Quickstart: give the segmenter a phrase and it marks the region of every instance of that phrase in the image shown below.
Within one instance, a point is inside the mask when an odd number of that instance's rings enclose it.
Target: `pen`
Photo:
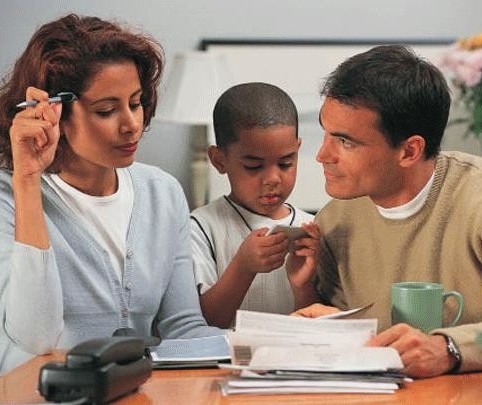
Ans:
[[[48,99],[48,103],[50,104],[55,103],[70,103],[78,99],[76,95],[74,93],[70,92],[60,92],[55,96],[53,96]],[[37,100],[30,100],[28,101],[24,101],[16,105],[17,108],[21,108],[32,107],[38,104],[40,102]]]

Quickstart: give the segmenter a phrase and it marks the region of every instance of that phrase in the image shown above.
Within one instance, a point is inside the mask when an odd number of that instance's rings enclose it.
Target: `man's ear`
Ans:
[[[402,142],[400,152],[400,166],[405,167],[409,167],[419,161],[424,159],[424,153],[426,145],[425,139],[419,135],[413,135]]]
[[[208,152],[208,156],[211,163],[221,175],[226,173],[226,158],[225,151],[214,145],[210,145],[212,146],[209,146],[207,152]]]

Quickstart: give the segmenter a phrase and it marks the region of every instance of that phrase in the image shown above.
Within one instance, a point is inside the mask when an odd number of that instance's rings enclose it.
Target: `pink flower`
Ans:
[[[482,48],[470,51],[453,45],[442,57],[440,64],[440,69],[450,71],[452,78],[468,87],[474,87],[482,80]]]
[[[482,140],[482,37],[482,33],[474,36],[462,39],[448,48],[445,54],[441,55],[441,59],[439,65],[440,69],[445,72],[455,88],[461,90],[457,93],[457,99],[465,107],[467,114],[466,118],[458,119],[457,122],[467,124],[466,129],[466,134],[472,134],[477,138]]]

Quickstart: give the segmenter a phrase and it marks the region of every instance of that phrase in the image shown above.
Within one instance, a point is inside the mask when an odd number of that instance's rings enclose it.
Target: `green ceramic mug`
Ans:
[[[427,282],[401,282],[392,284],[391,291],[391,307],[392,325],[399,323],[406,323],[425,332],[428,332],[437,328],[454,326],[460,319],[464,306],[463,296],[459,292],[453,291],[445,292],[442,284]],[[443,325],[443,312],[444,303],[448,297],[452,297],[458,302],[458,309],[455,317],[449,325]]]

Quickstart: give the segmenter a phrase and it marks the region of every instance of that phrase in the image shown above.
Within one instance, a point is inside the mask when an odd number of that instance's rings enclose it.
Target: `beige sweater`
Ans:
[[[374,301],[374,306],[364,313],[362,317],[377,317],[381,331],[391,326],[390,311],[390,283],[401,281],[428,281],[442,283],[446,290],[456,290],[464,295],[465,306],[459,326],[438,330],[453,337],[463,356],[461,371],[482,370],[482,347],[475,342],[476,335],[482,332],[482,158],[458,152],[446,152],[437,157],[435,177],[425,205],[418,213],[406,219],[394,220],[383,218],[371,200],[366,197],[349,200],[333,200],[317,214],[316,219],[323,235],[322,244],[321,269],[317,286],[322,302],[345,309],[358,307]],[[456,303],[449,299],[446,304],[445,320],[452,320],[455,314]]]

